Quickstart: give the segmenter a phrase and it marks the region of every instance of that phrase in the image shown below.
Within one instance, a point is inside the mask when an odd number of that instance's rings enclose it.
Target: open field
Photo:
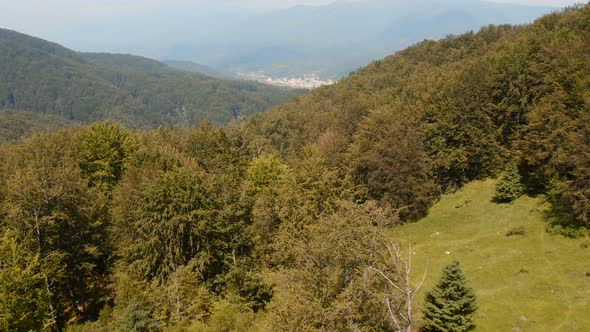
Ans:
[[[406,245],[410,239],[414,246],[414,279],[419,279],[428,256],[429,264],[427,281],[417,298],[415,306],[417,310],[421,307],[425,290],[430,288],[439,278],[442,267],[454,259],[459,260],[471,286],[475,288],[478,300],[479,309],[476,321],[476,331],[590,331],[590,238],[572,239],[547,233],[542,213],[547,207],[541,198],[522,197],[511,204],[496,204],[491,202],[495,183],[492,179],[471,183],[456,193],[445,197],[433,207],[427,217],[418,222],[405,225],[394,230],[392,235]],[[527,235],[506,236],[507,231],[522,226]]]

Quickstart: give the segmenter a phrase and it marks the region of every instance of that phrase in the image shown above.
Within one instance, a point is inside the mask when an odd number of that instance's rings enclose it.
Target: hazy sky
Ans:
[[[59,24],[64,21],[71,22],[95,17],[135,15],[145,12],[176,12],[181,13],[185,10],[190,10],[194,15],[197,10],[202,14],[217,10],[232,8],[237,9],[269,9],[284,8],[300,4],[309,5],[321,5],[330,3],[334,0],[0,0],[0,27],[23,26],[34,26],[40,24]],[[580,0],[490,0],[488,1],[537,5],[564,6],[580,2]],[[364,0],[335,0],[337,1],[362,1]]]
[[[283,8],[301,4],[308,5],[319,5],[331,3],[335,0],[0,0],[0,23],[6,20],[21,19],[27,19],[27,14],[35,14],[56,15],[61,12],[65,15],[69,14],[90,15],[88,16],[125,14],[136,11],[177,8],[177,9],[202,7],[203,10],[230,5],[238,7],[251,8]],[[488,0],[496,2],[542,5],[563,6],[573,4],[581,0]],[[336,0],[339,1],[364,1],[362,0]]]
[[[253,13],[268,10],[288,7],[301,4],[310,5],[320,5],[336,2],[333,0],[0,0],[0,28],[6,28],[54,41],[79,50],[98,49],[126,49],[125,44],[129,41],[122,39],[121,33],[130,36],[141,35],[150,36],[153,40],[177,37],[179,30],[174,30],[173,26],[183,21],[198,25],[203,28],[192,30],[193,38],[200,33],[207,33],[206,29],[214,29],[221,24],[238,20],[250,11]],[[491,0],[491,1],[538,5],[564,6],[578,2],[581,0]],[[142,41],[136,38],[132,40],[141,46]],[[368,0],[335,0],[337,1],[366,1]],[[406,0],[389,0],[393,1],[408,1]]]

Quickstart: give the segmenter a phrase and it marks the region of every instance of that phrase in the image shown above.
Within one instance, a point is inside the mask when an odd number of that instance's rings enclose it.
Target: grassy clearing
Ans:
[[[478,300],[479,309],[476,321],[476,331],[590,331],[590,238],[571,240],[559,235],[552,235],[546,232],[542,213],[547,207],[540,198],[523,197],[510,204],[492,204],[495,181],[489,180],[471,183],[456,193],[445,197],[433,207],[427,217],[418,222],[393,229],[393,237],[404,243],[412,242],[414,251],[414,279],[419,279],[427,257],[429,262],[427,281],[417,298],[416,309],[420,309],[424,296],[424,291],[436,283],[444,265],[455,259],[459,260],[471,286],[475,288]],[[512,230],[516,235],[505,235]],[[524,229],[526,235],[518,235]]]

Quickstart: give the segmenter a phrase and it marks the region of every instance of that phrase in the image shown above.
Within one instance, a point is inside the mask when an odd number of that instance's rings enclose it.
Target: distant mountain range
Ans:
[[[555,10],[556,8],[495,3],[475,0],[418,0],[407,2],[388,0],[369,0],[353,2],[340,1],[324,6],[298,6],[287,9],[260,14],[245,18],[216,31],[211,31],[209,38],[203,38],[185,43],[178,43],[165,50],[164,57],[195,61],[225,71],[236,72],[253,72],[278,77],[309,74],[316,74],[323,78],[339,78],[377,58],[385,56],[424,39],[438,39],[450,34],[457,34],[491,24],[517,24],[530,23],[537,17]]]
[[[179,70],[201,74],[213,77],[225,79],[234,78],[236,76],[229,73],[224,73],[207,66],[195,63],[191,61],[173,60],[164,60],[161,62],[168,66]]]
[[[265,5],[254,9],[250,1],[193,1],[175,0],[165,6],[139,2],[130,7],[137,9],[119,12],[115,15],[95,14],[83,18],[67,17],[58,25],[40,25],[9,23],[15,26],[29,27],[24,30],[81,51],[92,52],[129,53],[167,61],[170,66],[191,71],[195,71],[194,63],[208,67],[195,69],[212,76],[227,75],[261,76],[283,79],[300,78],[304,76],[315,76],[322,80],[340,78],[376,59],[381,58],[425,39],[437,39],[471,30],[477,31],[483,26],[490,25],[531,23],[535,18],[559,9],[555,7],[518,5],[477,0],[336,0],[332,4],[313,6],[298,6],[277,10]]]
[[[264,110],[303,92],[268,86],[254,82],[220,79],[198,73],[200,68],[207,74],[214,74],[198,65],[180,70],[151,59],[131,55],[100,53],[79,53],[50,42],[13,31],[0,29],[0,109],[12,111],[29,111],[59,118],[74,122],[88,122],[107,119],[122,122],[129,126],[137,128],[148,128],[166,124],[189,126],[203,120],[218,124],[224,124]]]

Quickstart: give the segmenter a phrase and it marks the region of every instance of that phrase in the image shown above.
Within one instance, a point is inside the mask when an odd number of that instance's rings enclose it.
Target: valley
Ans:
[[[13,26],[0,30],[0,331],[87,332],[350,332],[589,331],[590,325],[590,2],[561,8],[462,0],[420,0],[414,3],[377,0],[339,1],[314,5],[306,0],[229,2],[160,0],[81,3],[73,0],[56,0],[63,4],[50,12],[46,1],[23,11],[22,3],[0,3],[0,20]],[[141,49],[142,56],[113,51],[115,45]],[[10,27],[40,28],[40,34],[17,32]],[[61,46],[46,35],[74,38]],[[76,38],[87,47],[72,47]]]

